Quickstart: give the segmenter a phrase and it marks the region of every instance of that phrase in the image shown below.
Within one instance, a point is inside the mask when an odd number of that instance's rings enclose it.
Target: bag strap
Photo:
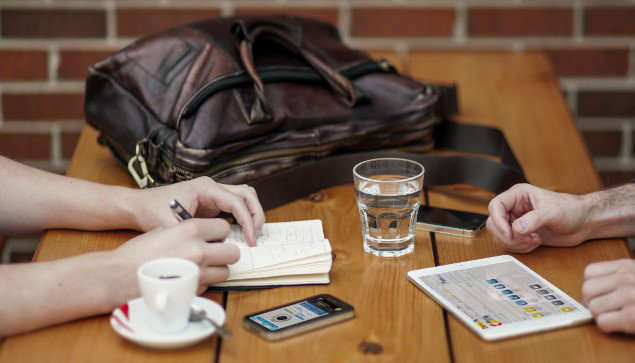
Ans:
[[[250,122],[261,122],[267,120],[270,110],[268,106],[264,88],[264,83],[256,71],[253,52],[254,43],[261,37],[268,36],[284,44],[290,49],[302,57],[327,83],[342,102],[352,108],[362,97],[349,80],[323,60],[296,36],[286,28],[265,23],[261,24],[256,24],[250,27],[243,22],[239,21],[234,24],[232,31],[240,39],[239,48],[240,57],[245,70],[253,82],[256,99],[250,111]]]
[[[421,163],[425,167],[424,186],[438,185],[469,184],[497,194],[526,179],[520,166],[503,135],[499,130],[489,127],[469,125],[446,120],[435,128],[435,138],[438,148],[497,156],[501,157],[501,162],[474,156],[445,156],[426,153],[414,153],[394,151],[375,151],[335,155],[307,163],[260,178],[250,183],[258,192],[263,208],[270,209],[308,195],[322,189],[337,185],[353,183],[352,170],[357,163],[374,158],[407,158]]]

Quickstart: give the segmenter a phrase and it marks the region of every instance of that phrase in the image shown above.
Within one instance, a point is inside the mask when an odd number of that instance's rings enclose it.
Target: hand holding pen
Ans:
[[[173,199],[170,203],[170,207],[177,220],[180,222],[193,218],[191,214],[175,199]],[[249,245],[255,245],[255,241],[254,240],[254,244],[249,243],[249,241],[247,241]]]
[[[173,223],[173,217],[166,213],[157,211],[164,211],[172,199],[178,199],[190,217],[203,218],[218,218],[228,220],[222,216],[230,214],[241,227],[246,241],[249,245],[254,246],[256,242],[256,237],[265,220],[265,215],[255,190],[247,185],[229,185],[215,182],[210,177],[201,177],[185,182],[172,184],[146,190],[142,193],[138,193],[140,201],[135,223],[131,228],[143,231],[150,231],[160,227],[165,227]]]

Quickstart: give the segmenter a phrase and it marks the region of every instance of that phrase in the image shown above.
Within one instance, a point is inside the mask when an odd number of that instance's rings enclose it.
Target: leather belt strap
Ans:
[[[392,151],[375,151],[335,155],[290,168],[256,180],[250,183],[257,191],[263,208],[270,209],[305,196],[324,188],[353,182],[352,169],[359,162],[375,158],[389,158],[393,157],[410,159],[420,163],[425,167],[424,186],[437,185],[468,184],[496,193],[500,193],[515,184],[526,180],[518,162],[500,130],[487,127],[463,124],[446,120],[435,128],[435,143],[438,149],[450,149],[454,151],[477,153],[501,157],[501,162],[475,156],[450,156]]]

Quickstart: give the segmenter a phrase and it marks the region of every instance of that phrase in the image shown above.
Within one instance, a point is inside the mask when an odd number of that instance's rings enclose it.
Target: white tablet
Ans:
[[[494,257],[410,271],[407,278],[485,340],[496,340],[584,323],[592,319],[591,313],[582,305],[511,256],[504,255]]]

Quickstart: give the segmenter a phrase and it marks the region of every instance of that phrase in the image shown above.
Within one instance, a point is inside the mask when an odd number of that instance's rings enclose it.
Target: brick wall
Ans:
[[[565,96],[592,153],[594,161],[606,184],[614,184],[635,176],[635,1],[533,0],[500,1],[492,0],[458,0],[436,1],[401,0],[390,1],[366,0],[264,0],[217,1],[186,0],[0,0],[0,153],[56,172],[65,170],[83,124],[82,107],[83,80],[88,66],[141,36],[179,24],[216,16],[247,13],[283,12],[314,17],[337,25],[348,44],[370,50],[391,51],[403,59],[415,52],[427,49],[502,49],[514,51],[542,49],[551,59]]]

